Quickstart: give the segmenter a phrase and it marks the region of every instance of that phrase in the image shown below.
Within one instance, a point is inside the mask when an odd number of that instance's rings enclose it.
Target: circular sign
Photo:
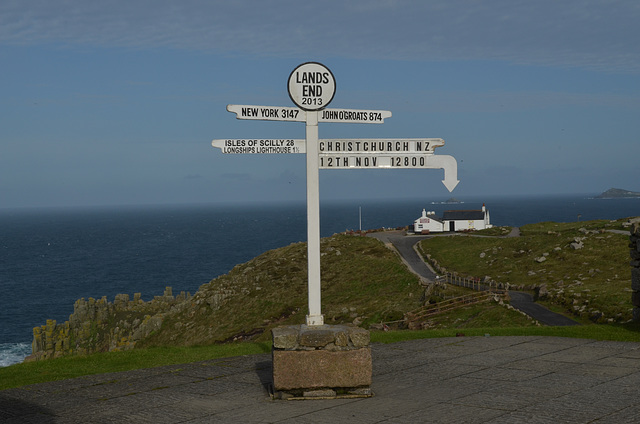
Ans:
[[[299,108],[308,111],[314,111],[319,110],[327,106],[332,100],[335,94],[336,85],[334,76],[328,68],[321,64],[316,62],[308,62],[300,65],[293,70],[289,77],[288,84],[288,92],[291,99]]]

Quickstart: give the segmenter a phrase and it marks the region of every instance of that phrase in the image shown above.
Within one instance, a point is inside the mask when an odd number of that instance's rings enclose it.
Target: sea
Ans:
[[[306,240],[306,207],[304,203],[295,204],[204,205],[103,207],[64,209],[0,209],[0,367],[21,362],[31,351],[33,328],[45,324],[48,318],[61,323],[69,319],[76,299],[107,296],[110,302],[118,293],[140,293],[146,301],[163,294],[165,287],[171,286],[175,295],[182,291],[195,293],[201,285],[266,251]],[[350,200],[321,202],[321,233],[323,237],[349,230],[389,228],[411,225],[421,214],[423,208],[441,215],[443,211],[455,209],[480,209],[484,202],[489,211],[492,224],[498,226],[516,226],[545,221],[568,222],[597,219],[616,219],[640,215],[640,198],[620,199],[600,199],[587,194],[566,196],[464,198],[461,204],[449,204],[438,201],[414,199],[398,200]]]

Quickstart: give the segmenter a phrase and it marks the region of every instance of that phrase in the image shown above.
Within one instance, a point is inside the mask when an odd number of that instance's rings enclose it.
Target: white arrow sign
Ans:
[[[459,182],[457,178],[457,161],[452,156],[444,155],[434,155],[434,149],[444,145],[444,140],[440,138],[425,138],[423,139],[320,139],[318,145],[319,169],[438,169],[442,168],[445,172],[443,183],[451,193]],[[306,144],[304,139],[217,139],[212,141],[212,146],[220,149],[225,154],[293,154],[306,153]]]
[[[395,155],[362,153],[356,154],[346,152],[342,154],[336,153],[319,153],[319,168],[324,169],[434,169],[443,169],[445,174],[442,182],[449,191],[453,191],[459,182],[457,178],[457,162],[455,158],[449,155],[419,154],[399,154]]]
[[[246,105],[231,105],[227,105],[227,111],[234,113],[236,113],[236,118],[246,120],[262,120],[283,121],[306,122],[306,112],[298,108],[294,107],[268,106]]]

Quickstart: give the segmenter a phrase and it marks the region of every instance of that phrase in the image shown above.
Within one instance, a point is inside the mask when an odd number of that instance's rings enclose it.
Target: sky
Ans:
[[[305,155],[225,155],[210,145],[212,139],[277,138],[305,138],[305,123],[239,120],[225,109],[228,104],[276,106],[294,106],[286,91],[289,74],[301,63],[316,60],[332,70],[337,91],[329,107],[392,111],[383,124],[320,123],[319,138],[444,138],[445,144],[434,153],[456,157],[460,182],[452,194],[442,185],[443,170],[320,170],[320,200],[363,199],[423,199],[427,201],[458,197],[599,193],[613,187],[640,191],[639,143],[640,125],[640,3],[635,0],[484,0],[369,0],[306,2],[283,0],[246,1],[156,0],[3,0],[0,4],[0,208],[304,201],[306,186]]]

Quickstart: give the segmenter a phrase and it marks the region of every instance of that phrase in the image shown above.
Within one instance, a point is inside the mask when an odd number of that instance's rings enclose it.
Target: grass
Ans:
[[[203,285],[187,307],[166,314],[161,329],[140,343],[144,347],[164,345],[205,345],[220,341],[239,340],[268,341],[271,328],[281,325],[304,323],[308,302],[307,290],[306,243],[298,243],[266,252],[248,262],[237,266],[227,274]],[[352,323],[356,319],[366,328],[370,323],[402,318],[404,313],[419,306],[424,290],[418,283],[418,278],[407,270],[395,253],[374,238],[340,235],[321,239],[322,295],[323,313],[328,324]]]
[[[0,390],[33,384],[67,379],[96,374],[101,374],[188,363],[237,356],[271,352],[271,343],[242,342],[191,347],[159,347],[121,352],[98,353],[86,356],[72,356],[43,361],[18,364],[0,369]],[[465,337],[482,336],[543,336],[581,338],[600,340],[627,341],[640,342],[640,324],[628,324],[624,325],[595,325],[564,327],[492,327],[435,329],[427,330],[375,331],[371,331],[371,341],[375,343],[390,343],[427,338],[454,337],[462,332]]]
[[[477,336],[536,336],[582,338],[586,339],[633,342],[640,342],[640,324],[634,323],[621,325],[595,325],[554,327],[550,326],[520,327],[506,327],[502,328],[496,327],[472,328],[459,329],[455,328],[428,330],[405,330],[389,332],[371,332],[371,342],[386,343],[391,343],[418,339],[431,338],[454,337],[462,332],[466,337]]]
[[[615,221],[600,220],[574,223],[560,223],[548,222],[521,226],[521,236],[512,238],[449,236],[451,237],[436,237],[421,242],[421,248],[441,265],[464,276],[484,278],[488,276],[495,281],[509,284],[519,290],[538,290],[542,287],[546,289],[546,300],[583,319],[598,322],[624,322],[631,319],[631,286],[629,260],[628,235],[613,233],[606,230],[622,228],[623,219]],[[577,250],[571,246],[578,239],[583,246]]]
[[[23,363],[0,368],[0,390],[32,384],[74,378],[89,375],[110,373],[209,360],[227,357],[271,352],[271,343],[244,342],[246,343],[237,343],[218,344],[207,346],[181,347],[158,347],[126,351],[99,353],[83,356],[68,356],[49,360]]]

